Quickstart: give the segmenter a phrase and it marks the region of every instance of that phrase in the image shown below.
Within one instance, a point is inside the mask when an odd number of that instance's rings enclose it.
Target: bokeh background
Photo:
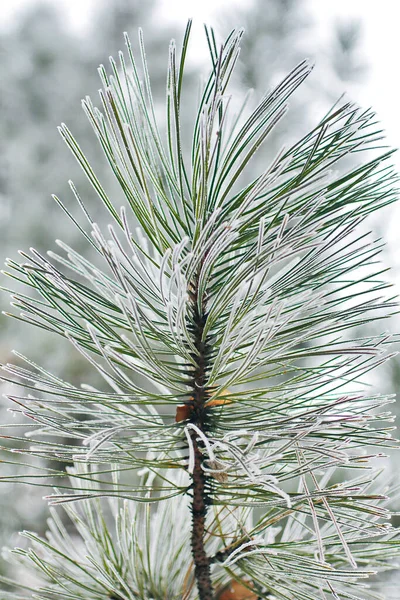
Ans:
[[[373,106],[386,132],[389,146],[400,147],[400,125],[398,63],[400,55],[399,9],[393,0],[195,0],[31,0],[2,0],[0,12],[0,257],[16,257],[18,250],[33,246],[43,252],[54,247],[54,240],[59,237],[80,250],[82,242],[73,226],[50,196],[53,192],[69,207],[75,204],[67,183],[71,178],[95,215],[97,199],[57,133],[57,124],[66,122],[97,169],[101,171],[103,184],[117,197],[118,193],[90,127],[80,107],[80,98],[89,94],[95,102],[99,85],[96,67],[124,47],[123,31],[127,31],[136,43],[138,26],[143,27],[155,95],[161,107],[164,97],[168,44],[171,37],[181,39],[188,16],[194,18],[194,32],[189,60],[189,82],[195,94],[208,53],[202,27],[203,22],[213,25],[221,39],[234,26],[244,26],[246,30],[240,64],[234,84],[239,91],[252,87],[254,102],[304,57],[314,58],[317,65],[312,76],[291,102],[291,112],[267,149],[271,155],[312,126],[342,94],[367,108]],[[93,375],[64,342],[12,319],[0,318],[0,362],[10,361],[14,347],[72,383],[89,382]],[[0,546],[19,544],[15,533],[25,528],[43,532],[46,527],[46,508],[40,487],[37,493],[16,483],[0,485]],[[368,224],[387,244],[385,261],[392,269],[389,276],[398,292],[400,284],[400,207],[390,207]],[[400,361],[395,359],[369,381],[382,392],[400,392]],[[18,473],[18,467],[4,455],[0,476]],[[0,419],[4,424],[14,418],[5,399],[0,406]],[[387,462],[389,474],[395,477],[400,465],[400,458],[394,454]],[[193,108],[189,95],[182,119],[189,119]],[[387,329],[400,331],[400,317],[386,324]],[[8,310],[8,298],[4,293],[0,299],[2,310]],[[3,384],[3,394],[8,392],[8,384]],[[1,285],[8,286],[4,277]]]

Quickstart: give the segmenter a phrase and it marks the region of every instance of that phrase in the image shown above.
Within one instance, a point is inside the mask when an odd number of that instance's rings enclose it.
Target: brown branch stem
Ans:
[[[208,493],[208,479],[202,467],[204,459],[201,443],[195,430],[190,430],[191,441],[194,452],[194,466],[192,476],[192,486],[193,498],[191,507],[192,517],[192,527],[191,544],[195,570],[195,574],[200,600],[214,600],[214,593],[211,579],[210,560],[206,553],[205,542],[205,523],[207,511],[210,500]],[[193,305],[193,337],[197,353],[193,356],[196,362],[196,366],[193,373],[193,384],[191,400],[192,408],[190,420],[200,431],[206,432],[207,416],[206,402],[209,398],[209,394],[205,385],[206,381],[208,350],[206,342],[202,340],[206,318],[204,306],[200,311],[198,305],[198,287],[197,280],[190,295]]]

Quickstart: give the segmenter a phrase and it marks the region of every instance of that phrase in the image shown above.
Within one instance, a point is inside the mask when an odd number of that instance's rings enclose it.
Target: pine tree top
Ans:
[[[71,181],[71,189],[85,219],[84,223],[58,197],[54,198],[87,241],[88,257],[59,240],[60,253],[21,252],[24,262],[8,261],[7,273],[31,291],[13,294],[14,316],[70,340],[80,360],[87,360],[103,379],[98,387],[70,384],[19,354],[15,364],[4,365],[4,379],[22,386],[21,394],[9,394],[16,411],[29,418],[26,437],[13,436],[16,452],[49,461],[29,469],[24,480],[35,485],[56,486],[47,498],[51,505],[61,505],[74,527],[73,533],[53,507],[47,539],[27,532],[32,548],[15,550],[18,557],[41,577],[42,584],[16,583],[20,598],[112,598],[120,600],[242,598],[292,599],[379,598],[374,589],[359,582],[389,567],[399,548],[396,530],[386,523],[390,516],[385,487],[373,465],[384,449],[393,446],[391,417],[381,409],[394,398],[365,392],[364,376],[389,358],[390,334],[371,334],[367,325],[398,310],[377,258],[383,245],[365,228],[366,217],[397,199],[397,179],[373,112],[340,101],[304,138],[282,150],[255,178],[248,167],[286,115],[289,99],[313,69],[307,60],[300,64],[249,113],[244,103],[233,115],[228,83],[238,58],[243,30],[234,30],[219,49],[212,30],[206,29],[212,68],[201,92],[193,128],[191,153],[186,150],[179,118],[184,100],[184,71],[191,26],[189,22],[179,54],[173,41],[169,47],[165,125],[161,125],[153,99],[143,40],[139,31],[140,67],[126,35],[127,58],[110,59],[111,75],[101,66],[101,111],[87,97],[82,104],[121,190],[120,202],[110,198],[66,124],[59,131],[87,176],[111,224],[102,230]],[[15,592],[2,592],[2,598],[15,598]]]

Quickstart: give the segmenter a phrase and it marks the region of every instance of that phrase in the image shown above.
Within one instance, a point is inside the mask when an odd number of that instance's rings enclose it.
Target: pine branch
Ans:
[[[365,392],[364,376],[394,355],[388,350],[397,336],[353,334],[355,330],[398,310],[378,258],[382,244],[363,229],[366,216],[396,200],[398,179],[390,165],[391,151],[378,152],[383,137],[373,114],[347,103],[333,108],[304,138],[280,152],[262,174],[249,174],[248,167],[286,113],[287,101],[313,69],[304,60],[248,114],[230,115],[229,82],[237,60],[243,31],[232,31],[219,51],[213,31],[206,30],[212,66],[202,92],[194,124],[191,163],[186,160],[180,119],[189,23],[179,59],[174,41],[169,48],[165,137],[158,123],[141,31],[139,35],[141,67],[136,62],[127,36],[128,65],[121,53],[119,66],[111,59],[111,75],[100,67],[102,112],[87,98],[82,104],[125,199],[120,209],[114,205],[69,129],[63,124],[59,131],[91,183],[111,223],[105,233],[93,219],[74,185],[70,185],[86,225],[56,198],[91,248],[92,261],[59,240],[59,253],[21,252],[22,263],[9,259],[7,274],[29,291],[12,293],[15,317],[66,339],[103,379],[99,387],[72,385],[17,352],[15,364],[3,365],[4,380],[23,389],[9,394],[14,412],[28,419],[25,437],[13,425],[7,427],[7,443],[13,445],[27,474],[14,473],[15,452],[8,461],[11,470],[2,480],[56,487],[46,498],[53,507],[48,539],[26,532],[32,548],[15,550],[17,561],[40,577],[40,597],[47,600],[66,595],[73,600],[108,598],[127,600],[165,598],[223,600],[232,593],[258,598],[309,600],[379,596],[362,582],[387,569],[400,550],[397,531],[386,523],[391,515],[379,472],[370,465],[394,445],[391,414],[382,410],[394,398]],[[339,166],[349,156],[367,151],[369,160],[347,170]],[[24,586],[1,579],[27,599],[38,594],[35,584]],[[60,510],[70,518],[74,535],[65,527]],[[30,458],[49,462],[30,465]]]

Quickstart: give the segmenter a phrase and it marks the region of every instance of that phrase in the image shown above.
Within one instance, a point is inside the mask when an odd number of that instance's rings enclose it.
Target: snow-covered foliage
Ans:
[[[390,165],[391,151],[383,149],[373,113],[346,103],[335,106],[307,135],[282,150],[255,178],[247,167],[285,116],[288,100],[313,70],[307,60],[299,64],[249,113],[230,114],[229,81],[238,58],[243,30],[234,30],[219,49],[212,31],[206,30],[212,65],[200,97],[189,156],[183,147],[180,117],[184,94],[184,70],[191,26],[189,22],[180,53],[171,41],[168,60],[165,132],[156,116],[141,31],[139,67],[127,35],[127,58],[120,52],[118,64],[111,59],[111,74],[101,67],[101,111],[87,97],[82,104],[123,196],[120,206],[111,198],[66,124],[59,131],[86,175],[111,223],[102,229],[72,181],[70,186],[85,221],[55,198],[82,235],[93,261],[59,240],[60,253],[22,252],[23,262],[8,260],[7,273],[30,290],[13,294],[14,316],[70,341],[78,359],[91,365],[104,381],[99,387],[69,383],[25,357],[4,366],[4,379],[23,388],[8,395],[16,410],[28,418],[25,437],[8,431],[18,453],[53,461],[14,476],[35,485],[55,486],[47,498],[54,509],[47,538],[28,533],[33,546],[15,553],[41,579],[32,587],[20,581],[2,594],[4,598],[79,599],[221,598],[232,579],[248,589],[251,598],[299,599],[380,598],[368,578],[388,568],[400,549],[396,532],[388,523],[387,493],[374,466],[384,449],[393,445],[391,415],[381,409],[394,399],[364,392],[362,376],[388,359],[389,334],[352,336],[352,331],[390,314],[395,306],[377,258],[382,244],[359,228],[368,215],[395,200],[397,179]],[[340,169],[349,154],[359,159],[356,167]],[[73,525],[72,531],[59,515],[63,508]]]

